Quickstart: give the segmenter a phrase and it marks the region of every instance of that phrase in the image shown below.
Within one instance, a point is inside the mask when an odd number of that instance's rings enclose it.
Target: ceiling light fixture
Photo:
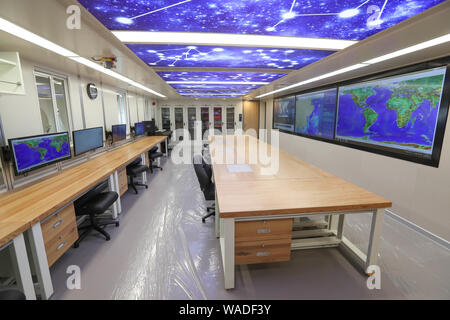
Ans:
[[[348,40],[313,38],[301,37],[279,36],[239,34],[230,34],[197,32],[167,32],[145,31],[111,31],[120,41],[129,44],[137,43],[144,44],[160,44],[213,45],[218,45],[256,47],[282,48],[299,49],[336,50],[342,50],[358,42],[356,41]]]
[[[239,85],[263,85],[271,83],[269,82],[249,82],[241,81],[243,82],[225,81],[167,81],[168,84],[220,84]]]
[[[77,62],[97,71],[101,72],[135,87],[158,96],[164,98],[165,96],[147,87],[118,73],[108,69],[92,61],[82,57],[77,54],[58,45],[21,27],[18,26],[0,17],[0,30],[27,41],[48,50]]]
[[[371,59],[361,63],[348,67],[329,73],[313,78],[282,88],[257,96],[256,98],[261,98],[273,94],[287,90],[327,78],[331,77],[335,75],[340,74],[354,70],[366,66],[374,64],[391,59],[411,53],[448,42],[450,42],[450,34],[446,34],[437,38],[414,45],[376,58]]]

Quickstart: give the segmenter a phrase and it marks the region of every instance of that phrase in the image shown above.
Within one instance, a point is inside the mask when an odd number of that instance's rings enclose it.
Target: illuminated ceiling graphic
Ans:
[[[267,48],[231,47],[213,46],[157,45],[139,44],[128,44],[127,46],[140,58],[146,63],[151,66],[184,67],[210,67],[233,68],[262,68],[285,69],[298,69],[323,58],[335,52],[332,51],[312,50],[287,49]]]
[[[289,71],[300,69],[330,55],[334,51],[303,49],[297,48],[332,48],[339,49],[344,47],[319,45],[318,42],[352,40],[362,40],[381,31],[391,27],[440,3],[445,0],[246,0],[78,0],[82,5],[111,31],[153,31],[168,32],[168,39],[164,38],[160,42],[148,40],[151,44],[139,40],[139,34],[134,38],[121,38],[133,42],[126,45],[151,68],[155,68],[159,76],[175,89],[188,89],[192,91],[181,91],[182,95],[195,97],[206,96],[211,97],[229,94],[233,97],[239,94],[244,95],[248,92],[285,76]],[[209,33],[255,36],[262,35],[275,36],[276,40],[259,40],[252,46],[248,37],[241,42],[228,42],[229,46],[219,45],[227,41],[222,38],[209,41]],[[174,35],[171,39],[170,32],[194,32],[208,34],[205,42],[187,33],[186,45],[172,44],[185,42],[183,33],[179,42]],[[298,37],[296,49],[290,49],[281,43],[285,36]],[[205,89],[242,90],[233,92],[210,92]],[[304,39],[315,40],[315,45],[303,45]],[[242,69],[232,72],[224,72],[224,68]],[[283,73],[275,73],[274,69],[287,70]],[[265,68],[267,72],[261,72]]]
[[[256,34],[357,40],[361,40],[422,12],[444,1],[444,0],[312,0],[305,1],[295,0],[206,0],[123,0],[119,1],[105,0],[78,0],[88,10],[110,30],[129,30],[207,32],[243,34]]]
[[[237,84],[236,82],[257,82],[268,83],[273,81],[287,74],[282,73],[267,73],[245,72],[201,72],[175,71],[173,72],[170,71],[166,72],[157,72],[158,75],[164,80],[170,84],[172,81],[179,82],[191,83],[204,82],[231,82],[231,84]]]

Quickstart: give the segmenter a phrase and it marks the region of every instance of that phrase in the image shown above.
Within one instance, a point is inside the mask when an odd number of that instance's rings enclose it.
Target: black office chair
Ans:
[[[215,185],[211,180],[211,176],[209,176],[203,164],[203,156],[201,161],[194,155],[194,169],[198,179],[200,186],[205,198],[205,200],[210,201],[215,200]],[[215,215],[215,207],[207,207],[207,211],[210,212],[206,216],[202,217],[202,222],[205,223],[207,218]]]
[[[26,300],[26,296],[20,291],[16,289],[2,288],[0,288],[0,300]]]
[[[126,167],[126,172],[129,177],[130,177],[130,181],[129,185],[133,188],[136,194],[138,194],[137,186],[142,186],[148,189],[148,185],[142,183],[138,183],[134,181],[134,178],[138,178],[136,177],[149,169],[148,168],[147,166],[140,164],[142,163],[142,159],[141,158],[137,158]]]
[[[98,219],[97,216],[104,213],[118,198],[118,193],[111,191],[104,191],[107,187],[108,183],[105,181],[96,186],[74,202],[75,212],[77,216],[89,215],[89,219],[88,223],[79,227],[79,230],[85,230],[74,244],[74,248],[78,248],[81,241],[93,230],[95,230],[103,235],[106,239],[106,241],[110,241],[110,236],[102,227],[113,224],[117,227],[119,226],[119,221],[112,219],[107,220],[105,219]]]
[[[158,152],[158,147],[156,146],[149,150],[149,162],[150,160],[149,168],[151,172],[152,173],[153,173],[153,169],[159,168],[159,169],[163,170],[163,168],[159,166],[155,165],[153,165],[153,162],[157,160],[155,159],[162,157],[163,155],[163,153],[162,152]]]

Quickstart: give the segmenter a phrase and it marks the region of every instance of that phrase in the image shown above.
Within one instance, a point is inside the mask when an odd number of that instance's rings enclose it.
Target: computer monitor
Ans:
[[[77,156],[89,151],[92,150],[103,147],[103,127],[97,127],[81,130],[73,131],[73,135],[74,155]]]
[[[135,136],[137,136],[144,135],[145,133],[145,124],[142,122],[138,122],[140,123],[135,123]]]
[[[127,139],[126,138],[126,124],[122,124],[120,125],[113,125],[112,128],[112,135],[113,137],[112,142],[115,143],[119,141]]]
[[[148,135],[154,135],[154,134],[156,130],[155,121],[153,120],[149,121],[143,121],[143,122],[145,126],[145,131],[147,134]]]
[[[71,158],[71,152],[68,132],[64,132],[62,133],[48,134],[19,138],[9,139],[9,143],[12,153],[15,171],[16,176],[32,170],[60,161]]]

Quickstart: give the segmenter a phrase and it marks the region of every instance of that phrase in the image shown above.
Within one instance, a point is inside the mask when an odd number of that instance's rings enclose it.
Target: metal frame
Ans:
[[[117,219],[118,215],[120,214],[122,210],[121,205],[121,201],[119,184],[118,177],[118,173],[117,169],[114,173],[109,176],[108,181],[109,189],[112,191],[116,192],[119,196],[112,206],[113,208],[113,212],[112,217],[113,219]]]
[[[20,234],[15,238],[0,249],[1,250],[4,248],[9,247],[10,255],[13,269],[17,283],[19,289],[24,293],[27,300],[36,300],[36,296],[29,263],[26,247],[23,234]]]
[[[216,236],[220,238],[220,243],[222,255],[225,289],[233,289],[235,285],[235,265],[234,261],[235,231],[235,221],[254,221],[291,218],[308,216],[329,215],[329,230],[333,235],[314,238],[306,238],[292,241],[291,250],[309,249],[331,247],[338,247],[344,255],[362,269],[365,274],[368,266],[373,265],[377,263],[382,226],[385,209],[374,209],[328,212],[303,213],[295,214],[284,214],[268,216],[258,216],[234,218],[220,218],[219,208],[216,195]],[[358,214],[372,212],[372,218],[367,255],[360,250],[346,238],[344,236],[344,224],[345,214]]]

